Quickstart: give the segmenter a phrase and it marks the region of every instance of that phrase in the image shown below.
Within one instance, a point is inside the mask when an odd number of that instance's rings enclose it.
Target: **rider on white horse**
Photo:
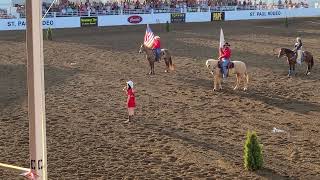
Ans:
[[[296,59],[297,63],[301,65],[302,55],[302,42],[300,37],[297,37],[296,40],[296,44],[295,42],[294,48],[293,50],[295,54],[293,58]]]
[[[224,79],[227,78],[228,72],[228,65],[230,61],[231,53],[230,45],[227,41],[223,46],[224,47],[220,49],[220,54],[221,54],[219,58],[221,65],[223,77]]]

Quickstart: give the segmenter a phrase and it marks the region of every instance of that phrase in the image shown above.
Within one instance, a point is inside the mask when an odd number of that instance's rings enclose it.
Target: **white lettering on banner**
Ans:
[[[255,10],[254,12],[250,12],[250,16],[279,16],[281,15],[281,11],[267,11],[269,12],[263,11],[258,11],[256,12]]]
[[[143,19],[143,18],[137,15],[133,16],[131,16],[128,18],[128,22],[133,24],[137,24],[141,22]]]
[[[253,10],[233,11],[226,11],[225,14],[225,19],[226,21],[231,20],[240,20],[259,19],[271,19],[276,18],[295,17],[315,17],[320,16],[320,9],[312,8],[296,8],[294,9],[288,9],[268,10],[259,10],[251,11]]]

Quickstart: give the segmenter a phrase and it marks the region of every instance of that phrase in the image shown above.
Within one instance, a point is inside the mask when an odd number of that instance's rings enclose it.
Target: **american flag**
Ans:
[[[154,37],[155,37],[151,29],[147,23],[147,27],[146,32],[144,38],[144,45],[148,47],[149,48],[151,48],[154,42]]]

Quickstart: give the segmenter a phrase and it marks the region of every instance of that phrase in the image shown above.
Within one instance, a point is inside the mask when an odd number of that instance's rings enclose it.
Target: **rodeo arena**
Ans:
[[[223,179],[320,180],[320,0],[123,0],[0,0],[0,180],[28,179],[33,180],[96,180],[119,179]]]

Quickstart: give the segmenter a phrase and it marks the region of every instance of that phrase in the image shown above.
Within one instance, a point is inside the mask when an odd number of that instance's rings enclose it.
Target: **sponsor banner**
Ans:
[[[98,26],[98,17],[81,17],[80,19],[80,23],[81,27],[89,27]]]
[[[128,25],[147,24],[156,24],[170,22],[170,14],[168,13],[161,13],[157,14],[147,14],[127,15],[115,15],[99,16],[98,21],[98,26],[109,26]]]
[[[42,22],[43,29],[52,28],[69,28],[80,27],[80,17],[60,17],[56,18],[45,18]],[[20,18],[22,19],[0,19],[0,31],[3,30],[25,30],[26,28],[26,19],[24,18]]]
[[[172,13],[171,16],[171,23],[182,23],[186,22],[186,14],[184,13]]]
[[[26,19],[24,18],[22,19],[0,19],[0,30],[21,30],[26,29]],[[42,23],[43,28],[47,28],[52,27],[50,28],[54,27],[55,23],[54,19],[52,18],[47,18],[43,20]]]
[[[208,22],[212,19],[210,19],[211,13],[209,12],[194,12],[190,13],[186,13],[186,20],[184,21],[189,22]]]
[[[212,12],[211,15],[211,21],[224,21],[225,19],[225,12]]]
[[[240,20],[259,19],[271,19],[275,18],[296,17],[311,17],[320,16],[320,9],[314,8],[296,8],[294,9],[285,9],[265,10],[253,10],[233,11],[226,11],[225,14],[225,20]]]
[[[133,16],[128,17],[128,22],[132,24],[138,24],[142,22],[143,18],[141,16],[137,15],[133,15]]]

